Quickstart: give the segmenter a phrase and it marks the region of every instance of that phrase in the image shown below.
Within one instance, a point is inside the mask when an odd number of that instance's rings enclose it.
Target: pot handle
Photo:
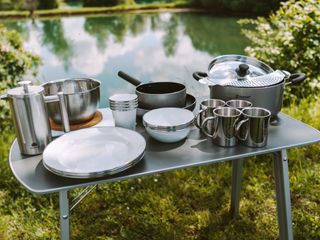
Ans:
[[[204,78],[208,77],[207,73],[203,72],[200,72],[198,71],[193,73],[193,78],[198,81],[203,78]]]
[[[306,77],[306,74],[302,73],[296,73],[292,74],[289,76],[287,84],[290,85],[288,84],[292,85],[291,84],[293,85],[298,84],[304,81]]]
[[[138,80],[123,72],[124,71],[119,71],[118,74],[119,77],[134,85],[135,86],[137,86],[141,84],[142,83]]]
[[[46,96],[44,97],[45,103],[55,102],[59,102],[61,118],[62,120],[64,132],[70,132],[70,126],[69,119],[68,115],[64,98],[64,96],[63,92],[59,92],[55,95]]]

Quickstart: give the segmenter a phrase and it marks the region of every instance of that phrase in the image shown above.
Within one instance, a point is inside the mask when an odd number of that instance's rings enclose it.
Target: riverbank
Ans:
[[[104,14],[127,13],[136,13],[159,12],[207,12],[207,9],[191,8],[188,4],[184,3],[166,3],[164,4],[146,4],[124,5],[120,5],[112,7],[88,7],[65,9],[37,10],[32,13],[32,15],[30,11],[0,11],[0,19],[15,19],[32,18],[36,18],[70,16],[89,15]]]

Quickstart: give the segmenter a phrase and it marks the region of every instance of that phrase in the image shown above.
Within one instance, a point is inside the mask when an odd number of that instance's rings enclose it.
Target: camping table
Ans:
[[[316,143],[320,141],[320,132],[309,126],[284,114],[279,113],[279,122],[278,126],[270,126],[269,133],[269,141],[267,146],[262,148],[250,148],[240,145],[230,148],[226,148],[217,146],[200,134],[198,129],[194,128],[186,140],[177,143],[169,144],[160,143],[149,138],[142,128],[138,130],[146,137],[147,147],[144,158],[136,165],[129,169],[121,173],[114,175],[96,179],[72,179],[56,176],[45,169],[42,164],[42,155],[32,156],[25,156],[21,155],[16,141],[12,144],[9,160],[11,169],[14,175],[21,184],[28,190],[33,193],[40,194],[46,194],[59,192],[60,224],[60,233],[62,239],[69,239],[70,232],[69,225],[69,214],[71,209],[85,197],[92,189],[97,184],[113,182],[128,179],[195,166],[206,165],[223,161],[232,160],[232,173],[231,213],[234,217],[239,213],[240,191],[243,158],[270,153],[274,155],[274,166],[276,197],[280,239],[293,239],[289,182],[288,171],[287,149]],[[82,193],[69,206],[68,191],[81,187],[86,187]]]

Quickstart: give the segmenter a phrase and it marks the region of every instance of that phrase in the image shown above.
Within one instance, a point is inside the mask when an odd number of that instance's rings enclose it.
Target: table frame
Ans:
[[[206,138],[196,129],[191,132],[188,139],[184,142],[177,143],[176,145],[160,144],[149,138],[147,134],[140,129],[140,133],[146,138],[147,144],[146,154],[142,162],[131,168],[121,173],[111,176],[104,177],[99,179],[83,179],[85,180],[63,178],[55,175],[47,171],[41,163],[42,156],[24,156],[20,154],[16,140],[10,151],[9,161],[11,170],[19,182],[30,191],[37,194],[46,194],[55,192],[59,192],[60,229],[61,239],[66,240],[70,239],[70,211],[88,194],[92,191],[97,184],[119,181],[124,179],[128,179],[195,166],[197,166],[232,160],[232,183],[230,207],[230,212],[232,217],[236,217],[239,215],[240,203],[240,196],[243,162],[245,158],[270,153],[273,155],[273,163],[275,179],[276,198],[279,232],[279,238],[282,240],[293,240],[290,194],[287,149],[316,143],[320,141],[320,132],[309,126],[284,114],[280,113],[279,117],[281,121],[279,126],[271,126],[269,132],[269,142],[267,146],[262,148],[250,148],[240,145],[233,148],[224,148],[216,146],[208,142]],[[80,187],[87,187],[72,201],[69,200],[68,191]]]

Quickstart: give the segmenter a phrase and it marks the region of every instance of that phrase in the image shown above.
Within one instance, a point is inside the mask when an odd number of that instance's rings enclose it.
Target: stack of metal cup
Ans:
[[[134,130],[136,125],[136,118],[138,103],[138,96],[135,94],[116,94],[109,97],[109,105],[112,112],[115,124],[115,126]]]

